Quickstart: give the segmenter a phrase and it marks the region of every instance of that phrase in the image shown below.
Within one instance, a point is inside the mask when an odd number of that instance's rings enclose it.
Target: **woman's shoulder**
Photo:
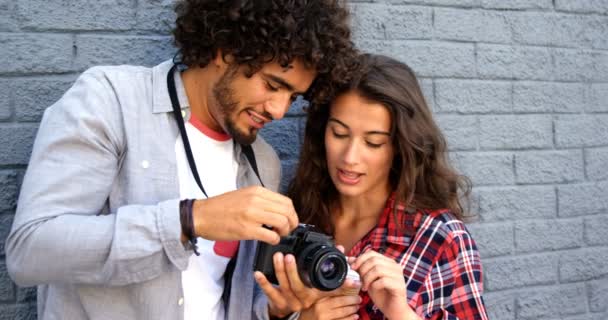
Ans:
[[[411,226],[415,228],[415,234],[434,242],[440,245],[449,243],[462,237],[470,238],[470,235],[463,221],[459,219],[448,209],[418,209],[409,213],[411,215],[413,214],[413,218],[407,219],[416,222]],[[404,212],[406,216],[408,213]]]

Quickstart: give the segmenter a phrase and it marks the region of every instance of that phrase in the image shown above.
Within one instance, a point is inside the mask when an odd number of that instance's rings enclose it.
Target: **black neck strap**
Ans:
[[[196,182],[200,189],[206,197],[208,197],[203,186],[199,176],[190,145],[186,131],[185,125],[180,106],[175,85],[174,73],[178,65],[174,64],[167,75],[167,82],[168,90],[172,105],[174,115],[176,119],[190,168]],[[241,145],[241,149],[245,154],[249,162],[262,186],[264,186],[258,171],[256,159],[251,145]]]

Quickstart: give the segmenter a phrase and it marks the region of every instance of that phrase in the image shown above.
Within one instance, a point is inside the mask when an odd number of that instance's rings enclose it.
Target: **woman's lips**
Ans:
[[[342,183],[350,185],[354,185],[358,183],[360,181],[361,177],[363,174],[355,172],[338,169],[338,178]]]

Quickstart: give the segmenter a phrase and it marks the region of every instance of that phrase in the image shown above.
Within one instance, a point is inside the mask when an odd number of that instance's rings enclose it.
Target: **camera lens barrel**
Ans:
[[[298,269],[301,278],[307,285],[323,291],[329,291],[337,289],[344,283],[348,269],[348,264],[345,255],[331,245],[315,243],[309,245],[296,254]]]

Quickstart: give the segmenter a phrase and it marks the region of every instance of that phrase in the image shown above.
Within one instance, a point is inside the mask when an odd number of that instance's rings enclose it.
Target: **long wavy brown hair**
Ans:
[[[335,85],[343,84],[351,70],[357,54],[351,36],[349,12],[344,1],[338,0],[179,0],[176,4],[176,25],[173,31],[174,43],[179,50],[178,60],[185,65],[205,67],[216,55],[219,49],[224,57],[230,55],[238,65],[248,66],[245,76],[250,76],[256,72],[265,64],[271,61],[276,61],[284,68],[295,59],[301,59],[305,66],[313,68],[317,71],[317,77],[306,94],[306,99],[318,103],[325,103],[332,94]]]
[[[336,97],[349,91],[355,91],[364,98],[384,105],[391,114],[391,138],[395,153],[389,176],[390,184],[395,193],[395,200],[411,209],[449,209],[458,219],[463,219],[468,209],[469,196],[471,188],[469,179],[457,173],[449,164],[445,138],[434,120],[412,68],[403,63],[385,56],[365,54],[359,57],[360,66],[347,85],[340,87],[336,92]],[[296,173],[289,186],[287,194],[292,200],[302,222],[316,225],[327,234],[334,234],[334,227],[330,214],[330,207],[337,199],[338,193],[330,177],[327,167],[324,137],[331,107],[331,103],[320,105],[314,105],[309,108],[304,140]]]

